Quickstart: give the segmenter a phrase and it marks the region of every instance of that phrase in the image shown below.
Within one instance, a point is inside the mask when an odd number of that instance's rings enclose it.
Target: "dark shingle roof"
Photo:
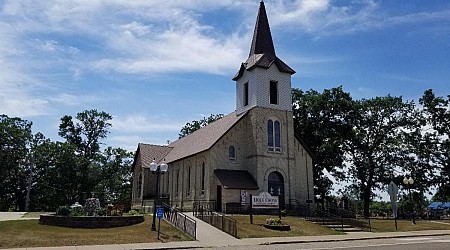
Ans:
[[[259,189],[259,188],[256,182],[253,177],[248,171],[244,170],[233,170],[217,169],[213,171],[225,189],[240,189],[255,190]]]
[[[268,20],[264,4],[265,3],[261,1],[253,36],[252,43],[250,50],[249,57],[245,63],[242,63],[241,67],[232,80],[238,80],[242,75],[245,70],[251,70],[256,67],[268,68],[274,63],[281,72],[293,74],[296,72],[286,64],[280,59],[276,56]]]

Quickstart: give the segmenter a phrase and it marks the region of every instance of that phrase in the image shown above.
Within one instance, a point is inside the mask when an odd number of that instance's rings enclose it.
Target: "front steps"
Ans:
[[[329,218],[311,217],[313,218],[309,218],[308,220],[316,224],[322,225],[334,230],[338,231],[347,232],[362,232],[363,230],[359,228],[351,227],[353,226],[344,223],[343,225],[341,221]]]

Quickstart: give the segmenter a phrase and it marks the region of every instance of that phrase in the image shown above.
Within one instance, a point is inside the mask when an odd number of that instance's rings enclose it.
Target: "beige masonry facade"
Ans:
[[[276,57],[263,1],[261,2],[249,57],[233,79],[236,83],[236,111],[204,127],[185,137],[164,146],[145,144],[139,144],[133,165],[133,207],[153,206],[152,200],[157,196],[156,185],[156,176],[143,167],[148,166],[154,159],[159,165],[165,160],[169,166],[168,172],[161,176],[159,184],[159,197],[166,197],[171,206],[187,210],[193,209],[194,204],[209,202],[213,203],[216,210],[226,212],[237,206],[246,206],[250,194],[255,195],[264,192],[279,196],[283,206],[290,204],[305,204],[314,202],[313,177],[313,161],[310,152],[301,139],[295,136],[293,120],[291,93],[291,75],[296,72]]]

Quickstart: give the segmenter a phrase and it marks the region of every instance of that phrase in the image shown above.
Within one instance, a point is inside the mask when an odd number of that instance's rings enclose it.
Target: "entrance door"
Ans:
[[[284,209],[285,207],[284,182],[284,178],[279,172],[275,171],[271,173],[270,173],[268,177],[268,191],[271,195],[275,196],[279,196],[281,209]]]
[[[217,195],[216,208],[218,212],[222,212],[222,186],[218,185],[217,188]]]

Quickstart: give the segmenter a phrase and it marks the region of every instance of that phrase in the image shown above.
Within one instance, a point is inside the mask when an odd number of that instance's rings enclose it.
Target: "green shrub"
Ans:
[[[86,216],[86,214],[85,210],[81,207],[76,207],[72,208],[72,209],[70,213],[70,216],[76,217],[77,216]]]
[[[128,214],[131,215],[139,215],[144,213],[140,210],[133,209],[129,211]]]
[[[114,209],[112,210],[111,211],[111,216],[121,216],[123,215],[123,211],[122,210]]]
[[[102,207],[98,208],[95,210],[95,215],[98,216],[106,216],[108,215],[108,211],[107,208],[100,208]]]
[[[64,216],[69,216],[69,215],[71,212],[71,208],[68,206],[61,206],[57,208],[56,213],[57,215]]]

